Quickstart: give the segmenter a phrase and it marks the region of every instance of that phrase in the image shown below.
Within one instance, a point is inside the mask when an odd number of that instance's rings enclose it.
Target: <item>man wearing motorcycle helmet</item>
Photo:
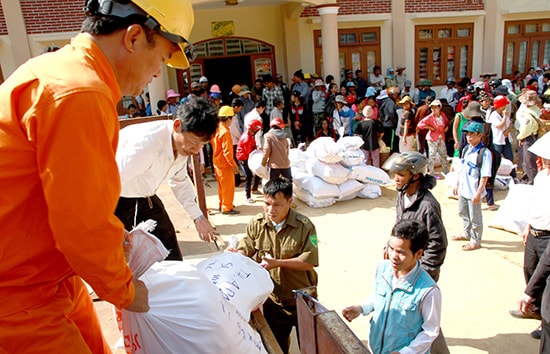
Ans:
[[[394,173],[394,178],[398,192],[396,205],[397,221],[408,219],[412,219],[421,221],[425,224],[429,231],[430,237],[429,241],[421,260],[422,266],[436,282],[439,278],[440,268],[444,261],[446,253],[447,241],[446,231],[442,221],[440,204],[430,191],[436,184],[436,179],[431,175],[427,174],[428,160],[424,155],[414,151],[408,151],[400,154],[390,167],[390,171]]]
[[[0,203],[0,221],[2,237],[0,275],[0,295],[6,300],[0,307],[0,351],[12,353],[46,352],[51,353],[111,353],[102,335],[100,324],[82,278],[92,287],[99,297],[125,310],[148,312],[148,293],[145,285],[134,277],[127,265],[123,247],[124,227],[113,214],[120,192],[120,181],[115,157],[119,128],[116,106],[123,95],[139,95],[147,84],[160,74],[163,63],[182,69],[188,67],[189,37],[194,19],[190,0],[161,1],[157,0],[89,0],[85,6],[86,16],[80,33],[66,47],[31,59],[20,67],[0,87],[0,102],[5,109],[0,114],[0,182],[2,194],[11,203]]]

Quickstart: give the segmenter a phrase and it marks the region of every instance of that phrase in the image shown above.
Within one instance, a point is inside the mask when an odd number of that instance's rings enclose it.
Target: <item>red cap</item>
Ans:
[[[501,95],[498,95],[494,100],[494,108],[497,109],[505,106],[510,103],[506,97]]]
[[[281,118],[277,117],[275,118],[273,118],[270,123],[270,127],[277,127],[281,129],[284,129],[285,126],[283,120]]]
[[[247,127],[248,130],[258,131],[262,129],[263,126],[261,121],[255,119],[248,122]]]

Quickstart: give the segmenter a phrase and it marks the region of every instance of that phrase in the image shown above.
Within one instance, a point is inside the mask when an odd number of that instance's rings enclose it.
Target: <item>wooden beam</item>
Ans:
[[[283,353],[280,347],[264,317],[261,311],[258,309],[252,312],[250,321],[250,325],[258,331],[262,339],[262,341],[267,352],[271,354],[283,354]]]

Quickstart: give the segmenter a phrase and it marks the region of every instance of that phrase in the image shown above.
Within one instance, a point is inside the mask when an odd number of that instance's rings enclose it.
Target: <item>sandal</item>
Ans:
[[[480,249],[481,247],[481,245],[477,243],[475,244],[474,244],[469,243],[462,246],[462,250],[466,251],[470,251]]]
[[[457,235],[459,236],[452,236],[451,240],[452,239],[454,241],[469,241],[470,239],[462,235]]]

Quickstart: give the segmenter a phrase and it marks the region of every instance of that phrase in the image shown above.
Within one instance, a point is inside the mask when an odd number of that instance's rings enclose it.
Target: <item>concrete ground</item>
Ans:
[[[523,246],[518,235],[504,231],[485,227],[480,251],[465,252],[460,249],[463,242],[450,241],[451,236],[461,233],[462,222],[457,214],[457,200],[447,198],[447,188],[443,181],[439,181],[433,192],[441,204],[449,241],[448,251],[439,282],[443,297],[442,326],[451,353],[462,354],[490,353],[495,354],[538,353],[539,341],[531,338],[529,334],[539,323],[534,320],[521,320],[512,318],[507,310],[517,308],[517,301],[525,286],[522,269],[523,257]],[[329,208],[313,209],[299,201],[297,210],[311,218],[317,229],[320,253],[318,299],[328,308],[340,313],[344,307],[358,303],[372,292],[375,268],[382,257],[382,251],[395,220],[395,191],[393,187],[383,188],[383,195],[376,200],[356,199],[335,204]],[[162,186],[159,195],[165,203],[177,229],[181,248],[186,261],[197,262],[217,252],[214,245],[201,242],[195,232],[192,221],[188,219],[166,185]],[[253,204],[246,203],[243,187],[236,189],[234,205],[242,213],[233,217],[214,212],[210,219],[227,243],[233,234],[242,238],[246,225],[252,216],[262,211],[261,196],[255,196],[257,202]],[[119,336],[110,305],[104,302],[95,302],[108,342],[114,345]],[[367,343],[369,323],[369,317],[360,317],[349,325],[361,340]],[[210,180],[205,188],[207,205],[212,210],[217,210],[218,200],[215,181]],[[508,191],[495,191],[496,204],[502,203]],[[484,222],[486,226],[496,212],[483,210]],[[300,353],[294,344],[292,353]]]

